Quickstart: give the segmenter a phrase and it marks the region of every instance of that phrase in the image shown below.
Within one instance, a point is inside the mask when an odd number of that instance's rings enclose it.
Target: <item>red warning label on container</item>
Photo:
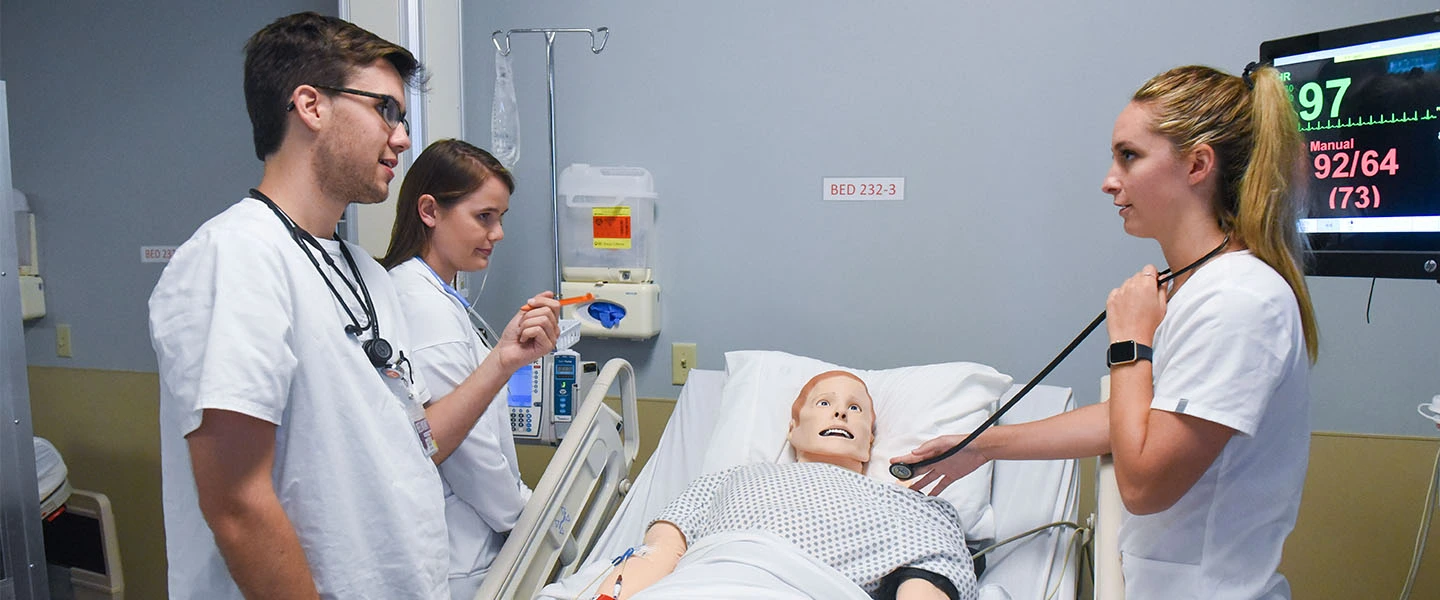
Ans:
[[[593,236],[593,247],[601,249],[628,249],[632,248],[631,239],[631,208],[627,206],[592,208]]]

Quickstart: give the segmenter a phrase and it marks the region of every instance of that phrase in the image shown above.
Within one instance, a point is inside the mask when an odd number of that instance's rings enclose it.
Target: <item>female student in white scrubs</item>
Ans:
[[[1199,261],[1199,267],[1158,288],[1156,267],[1148,266],[1113,291],[1107,300],[1111,400],[1034,423],[988,429],[964,450],[935,466],[916,485],[938,480],[941,487],[992,459],[1080,458],[1111,453],[1126,514],[1119,530],[1126,595],[1135,598],[1290,598],[1288,582],[1276,572],[1284,540],[1295,524],[1308,459],[1309,425],[1308,369],[1318,349],[1315,319],[1300,265],[1296,187],[1304,184],[1304,149],[1293,109],[1277,70],[1265,66],[1240,78],[1205,67],[1180,67],[1154,77],[1137,91],[1115,122],[1111,147],[1113,161],[1101,189],[1111,195],[1128,234],[1157,240],[1168,264],[1175,270]],[[914,462],[944,452],[963,436],[949,436],[931,441],[895,461]]]
[[[492,155],[466,142],[450,139],[433,142],[412,164],[400,189],[391,244],[381,262],[389,271],[412,334],[412,362],[437,397],[442,397],[486,360],[496,359],[468,319],[468,301],[452,287],[458,273],[486,269],[495,246],[504,236],[501,222],[515,185],[510,174]],[[449,581],[452,599],[473,600],[489,567],[516,521],[532,491],[521,481],[502,388],[495,391],[496,398],[455,451],[438,466],[445,488],[445,507],[450,553]],[[493,352],[515,351],[502,344]]]

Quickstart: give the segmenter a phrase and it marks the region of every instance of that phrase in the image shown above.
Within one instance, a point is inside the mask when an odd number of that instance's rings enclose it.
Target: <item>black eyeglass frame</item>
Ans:
[[[398,100],[392,96],[350,88],[315,84],[310,85],[315,88],[335,92],[352,94],[382,100],[381,104],[374,107],[386,123],[393,129],[398,125],[403,126],[407,135],[411,132],[406,112],[401,109]],[[393,116],[386,114],[393,111]]]

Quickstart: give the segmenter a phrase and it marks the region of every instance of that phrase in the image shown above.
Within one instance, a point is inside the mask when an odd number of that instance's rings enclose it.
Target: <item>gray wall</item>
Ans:
[[[1410,0],[1381,3],[1217,0],[1204,8],[1149,2],[881,3],[869,1],[593,2],[549,0],[466,4],[469,138],[487,146],[493,64],[492,29],[535,26],[610,27],[614,33],[604,54],[592,55],[583,36],[557,40],[559,162],[645,166],[655,174],[660,197],[661,274],[666,314],[660,338],[644,342],[584,340],[579,349],[590,358],[626,357],[640,368],[642,396],[674,397],[668,374],[671,342],[697,342],[701,367],[721,368],[724,351],[770,347],[869,368],[975,359],[1027,380],[1101,309],[1107,290],[1159,254],[1151,241],[1126,238],[1100,185],[1113,118],[1142,80],[1175,64],[1206,63],[1236,71],[1254,56],[1261,40],[1431,10],[1432,3]],[[144,304],[162,266],[138,262],[141,245],[175,245],[259,180],[240,89],[241,46],[250,33],[275,17],[306,8],[334,14],[335,3],[294,0],[259,2],[46,3],[5,1],[0,51],[10,90],[15,179],[38,215],[50,316],[26,327],[30,365],[154,371]],[[1440,290],[1431,282],[1379,281],[1370,325],[1364,316],[1369,280],[1311,279],[1325,342],[1314,378],[1316,429],[1417,435],[1432,432],[1413,406],[1440,391]],[[551,280],[543,41],[532,35],[514,39],[523,139],[519,186],[481,307],[495,321]],[[904,202],[851,204],[820,201],[821,176],[906,176],[909,188]],[[1102,333],[1053,374],[1049,383],[1074,386],[1082,403],[1095,401]],[[73,326],[75,358],[54,357],[55,324]]]
[[[4,6],[3,41],[4,72],[9,86],[15,187],[25,192],[37,217],[41,268],[46,286],[47,317],[26,325],[26,342],[30,365],[155,371],[155,359],[149,343],[146,301],[164,265],[140,263],[141,245],[179,245],[204,221],[240,198],[261,176],[261,164],[254,156],[242,89],[243,44],[257,29],[285,14],[308,9],[335,15],[337,3],[327,0],[271,0],[236,2],[196,2],[189,0],[150,0],[145,2],[7,1]],[[55,326],[61,322],[72,326],[74,359],[56,357]]]
[[[487,146],[494,53],[487,32],[518,27],[610,27],[608,49],[593,56],[583,35],[556,40],[558,149],[560,167],[574,162],[647,167],[658,187],[664,323],[659,339],[643,342],[584,340],[578,348],[591,359],[623,355],[641,368],[641,395],[668,396],[670,343],[697,342],[701,367],[723,368],[723,351],[774,348],[870,369],[951,359],[983,361],[1026,381],[1101,310],[1106,292],[1149,261],[1162,261],[1154,242],[1125,237],[1108,196],[1100,192],[1114,117],[1145,78],[1178,64],[1205,63],[1238,72],[1263,40],[1434,10],[1433,1],[1214,1],[1204,5],[1144,2],[759,1],[706,2],[549,0],[466,6],[467,123],[470,140]],[[1413,406],[1440,392],[1440,288],[1433,282],[1379,281],[1370,325],[1364,322],[1369,280],[1311,279],[1324,340],[1314,379],[1316,429],[1433,435]],[[481,305],[495,320],[550,283],[549,176],[543,39],[532,36],[512,38],[522,124],[519,186]],[[826,203],[820,197],[822,176],[907,176],[907,200],[888,203]],[[1096,401],[1104,338],[1102,330],[1049,378],[1050,383],[1073,386],[1082,403]]]

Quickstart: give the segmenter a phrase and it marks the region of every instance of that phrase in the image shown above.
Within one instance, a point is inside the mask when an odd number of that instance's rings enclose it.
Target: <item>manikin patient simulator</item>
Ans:
[[[863,381],[846,371],[827,371],[807,382],[793,403],[788,440],[797,461],[793,464],[759,463],[739,466],[699,477],[652,521],[644,537],[644,545],[627,552],[590,598],[628,598],[693,597],[694,587],[674,590],[666,576],[686,570],[685,552],[701,539],[739,531],[762,531],[784,540],[796,549],[830,566],[874,598],[976,598],[976,576],[957,510],[947,501],[898,485],[865,477],[864,466],[870,460],[875,425],[872,399]],[[685,576],[692,586],[703,585],[704,572]]]

